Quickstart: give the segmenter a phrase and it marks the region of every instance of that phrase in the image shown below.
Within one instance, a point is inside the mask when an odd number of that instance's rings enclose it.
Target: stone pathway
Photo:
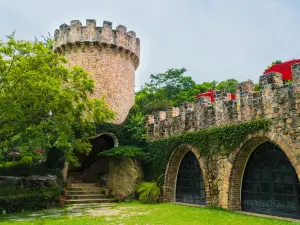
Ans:
[[[116,205],[112,203],[99,203],[95,204],[90,204],[70,205],[63,208],[55,209],[49,209],[32,213],[23,218],[19,216],[15,216],[13,215],[6,218],[10,221],[26,221],[35,220],[39,218],[52,218],[66,216],[72,217],[79,216],[101,216],[117,215],[123,211],[112,209]]]
[[[63,208],[59,208],[49,209],[35,212],[33,213],[23,215],[25,216],[17,215],[8,215],[7,220],[12,221],[30,221],[42,218],[51,218],[64,217],[91,216],[104,216],[107,221],[111,221],[113,216],[118,216],[121,218],[128,218],[132,216],[138,215],[142,215],[150,213],[150,211],[144,212],[138,206],[114,207],[117,205],[114,203],[95,203],[93,204],[86,204],[72,205],[68,205]]]

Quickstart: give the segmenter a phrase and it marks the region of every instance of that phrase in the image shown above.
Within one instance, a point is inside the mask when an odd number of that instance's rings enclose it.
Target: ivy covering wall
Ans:
[[[169,138],[150,141],[146,144],[144,151],[145,151],[145,155],[143,163],[143,167],[145,175],[145,180],[149,181],[158,179],[160,177],[164,174],[167,164],[173,151],[181,145],[184,144],[192,145],[200,151],[200,154],[207,158],[213,154],[228,154],[239,146],[246,139],[249,134],[262,130],[267,130],[270,122],[266,119],[260,119],[258,120],[254,120],[238,124],[214,127],[193,132],[188,132],[177,136],[173,136]]]

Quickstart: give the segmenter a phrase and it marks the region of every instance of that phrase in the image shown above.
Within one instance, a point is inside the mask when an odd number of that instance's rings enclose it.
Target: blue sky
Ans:
[[[188,75],[192,76],[197,83],[215,80],[221,81],[230,78],[234,78],[240,81],[251,79],[256,82],[266,67],[273,61],[278,59],[287,60],[294,58],[299,58],[300,50],[300,30],[298,26],[300,19],[300,1],[294,0],[153,0],[149,1],[139,0],[90,0],[86,1],[72,0],[53,0],[49,1],[39,0],[0,0],[0,39],[4,40],[6,35],[16,30],[18,39],[32,40],[36,37],[52,32],[63,23],[68,23],[72,20],[78,19],[85,23],[85,19],[96,19],[99,26],[105,20],[113,22],[113,28],[120,24],[124,25],[130,30],[134,30],[141,39],[141,62],[136,74],[136,88],[138,89],[144,82],[148,81],[149,75],[166,71],[168,69],[186,67]]]

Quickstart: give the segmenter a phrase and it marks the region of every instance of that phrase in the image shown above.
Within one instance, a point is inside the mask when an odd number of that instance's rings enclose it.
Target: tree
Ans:
[[[238,81],[234,79],[227,79],[229,80],[223,81],[221,82],[216,85],[216,89],[218,90],[225,91],[230,93],[234,93],[236,92],[236,88],[238,83]]]
[[[14,33],[8,37],[7,42],[0,42],[0,147],[1,151],[31,151],[37,147],[47,149],[53,146],[57,147],[65,152],[65,160],[75,162],[74,151],[88,152],[90,148],[88,137],[93,134],[95,129],[93,121],[99,123],[109,119],[113,119],[114,114],[109,108],[103,99],[90,99],[88,96],[93,92],[94,82],[88,78],[88,74],[81,68],[76,66],[68,70],[64,65],[67,61],[61,56],[55,53],[47,46],[40,42],[31,43],[27,41],[19,41],[14,39]]]
[[[146,113],[162,108],[166,108],[171,106],[178,105],[182,103],[183,97],[180,93],[184,91],[190,91],[194,89],[196,84],[190,76],[185,76],[186,68],[182,68],[180,69],[170,69],[164,73],[154,74],[150,74],[150,82],[145,84],[145,85],[141,90],[136,93],[136,104]]]
[[[53,49],[54,40],[51,34],[49,33],[51,32],[48,32],[48,36],[46,36],[42,35],[41,38],[42,36],[42,41],[41,41],[37,38],[35,38],[35,42],[42,42],[46,48],[51,49]]]

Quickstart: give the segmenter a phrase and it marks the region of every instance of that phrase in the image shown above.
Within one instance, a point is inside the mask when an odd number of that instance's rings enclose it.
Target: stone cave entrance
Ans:
[[[242,210],[244,211],[270,215],[284,217],[299,218],[300,214],[299,212],[300,190],[295,170],[284,152],[278,147],[270,142],[266,142],[255,149],[249,159],[244,173],[241,197],[242,197]]]
[[[109,157],[98,156],[98,153],[102,152],[117,146],[117,142],[116,137],[108,134],[103,134],[89,140],[92,146],[92,150],[89,154],[77,153],[77,156],[79,160],[80,166],[75,168],[71,165],[69,169],[69,175],[73,174],[73,177],[75,173],[76,179],[80,179],[84,183],[95,183],[99,181],[101,176],[108,175],[109,169]]]

